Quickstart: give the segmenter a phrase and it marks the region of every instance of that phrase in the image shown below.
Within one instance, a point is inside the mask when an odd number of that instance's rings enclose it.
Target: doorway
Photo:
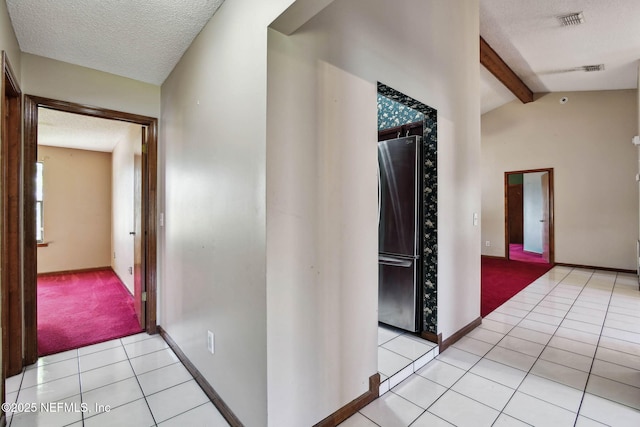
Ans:
[[[35,219],[36,215],[35,185],[38,135],[38,120],[39,108],[78,114],[86,116],[120,121],[139,125],[144,128],[142,146],[140,155],[141,181],[140,225],[139,234],[141,249],[137,264],[131,267],[140,271],[139,292],[134,298],[140,301],[141,317],[144,330],[150,334],[156,333],[156,223],[157,119],[138,115],[62,101],[26,95],[25,99],[24,184],[24,300],[24,352],[25,364],[34,363],[38,358],[37,342],[37,251]]]
[[[44,356],[140,332],[144,322],[144,305],[139,303],[142,288],[135,292],[134,283],[140,283],[141,268],[134,268],[141,249],[140,229],[141,169],[142,126],[135,124],[38,107],[38,164],[36,200],[38,355]]]
[[[539,169],[505,172],[505,255],[506,259],[535,263],[554,264],[554,242],[553,167],[544,169]]]

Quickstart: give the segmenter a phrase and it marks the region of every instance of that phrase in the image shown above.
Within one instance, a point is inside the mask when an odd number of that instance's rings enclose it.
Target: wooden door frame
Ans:
[[[145,281],[143,290],[147,292],[145,322],[145,331],[150,334],[157,334],[156,313],[157,297],[156,279],[157,227],[157,122],[156,118],[75,103],[29,95],[25,95],[24,131],[25,133],[24,148],[25,163],[24,168],[24,210],[25,214],[24,229],[24,263],[25,279],[24,284],[25,364],[35,363],[37,359],[37,248],[35,236],[35,199],[30,195],[34,194],[37,154],[37,128],[39,107],[100,118],[123,121],[147,127],[147,134],[146,148],[143,149],[142,184],[143,269]]]
[[[22,356],[22,278],[21,245],[21,211],[20,207],[22,163],[21,104],[21,91],[7,56],[6,52],[2,51],[2,67],[3,71],[1,95],[2,111],[1,137],[2,143],[1,151],[2,155],[1,169],[2,179],[2,230],[1,245],[2,326],[2,368],[3,392],[5,376],[20,374],[23,365]]]
[[[505,259],[510,259],[509,243],[510,241],[509,231],[508,202],[508,183],[510,174],[511,175],[545,172],[549,172],[549,257],[549,263],[553,266],[555,262],[554,217],[554,179],[553,168],[543,168],[539,169],[535,169],[504,172],[504,186],[505,230]]]

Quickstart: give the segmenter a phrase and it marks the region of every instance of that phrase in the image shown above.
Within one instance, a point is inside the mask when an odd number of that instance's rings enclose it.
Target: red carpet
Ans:
[[[101,270],[97,271],[55,275],[38,277],[37,295],[38,301],[38,355],[44,356],[141,332],[133,306],[134,300],[112,270]]]
[[[481,316],[484,317],[494,310],[535,280],[552,268],[550,264],[531,263],[495,258],[482,257],[481,264]]]
[[[527,262],[532,263],[538,263],[547,264],[546,260],[542,256],[542,254],[538,254],[533,252],[524,251],[522,244],[515,244],[511,243],[509,246],[509,257],[511,260]]]

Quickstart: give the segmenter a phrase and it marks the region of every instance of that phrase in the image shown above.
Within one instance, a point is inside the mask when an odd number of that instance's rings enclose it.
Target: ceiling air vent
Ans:
[[[586,72],[590,72],[603,71],[604,69],[604,64],[600,64],[598,65],[586,65],[582,67],[581,68]]]
[[[558,18],[563,27],[564,26],[570,26],[583,24],[585,22],[584,17],[582,12],[578,12],[560,16],[558,16]]]

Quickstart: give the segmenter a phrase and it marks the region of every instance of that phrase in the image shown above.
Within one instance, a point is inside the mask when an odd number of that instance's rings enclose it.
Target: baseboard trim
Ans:
[[[159,333],[193,377],[214,405],[229,424],[232,427],[244,427],[240,420],[236,416],[210,384],[203,376],[195,366],[188,358],[176,343],[162,327],[158,325],[157,329]]]
[[[582,265],[566,263],[561,263],[557,262],[553,265],[558,266],[569,267],[574,268],[591,269],[595,270],[615,272],[624,273],[637,274],[636,270],[621,269],[617,268],[603,267],[596,266]]]
[[[507,257],[505,256],[497,256],[485,255],[481,255],[481,258],[496,259],[507,260]]]
[[[356,413],[370,403],[379,397],[380,378],[380,374],[376,373],[369,378],[369,390],[335,412],[313,426],[314,427],[335,427]]]
[[[110,267],[110,269],[113,273],[118,279],[122,287],[131,297],[135,299],[135,297],[134,295],[129,289],[126,285],[124,281],[120,276],[113,268],[114,267]]]
[[[459,340],[482,323],[482,317],[478,317],[478,318],[474,320],[462,328],[440,343],[439,348],[440,354],[446,349]]]
[[[50,272],[38,273],[36,277],[42,277],[59,275],[66,274],[84,273],[98,271],[111,270],[111,266],[104,267],[98,267],[82,269],[69,270]]]
[[[442,339],[442,334],[436,334],[431,332],[423,331],[420,333],[420,337],[428,341],[435,343],[439,346],[441,345]]]

